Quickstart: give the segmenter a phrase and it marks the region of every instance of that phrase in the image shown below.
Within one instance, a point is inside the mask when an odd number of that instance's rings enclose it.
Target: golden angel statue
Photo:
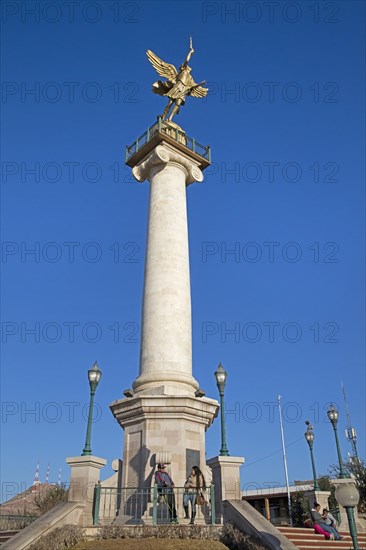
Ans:
[[[153,83],[152,91],[157,94],[168,97],[169,101],[161,117],[165,120],[171,121],[174,115],[179,114],[180,106],[185,104],[185,97],[188,95],[201,98],[207,96],[208,88],[203,87],[206,81],[196,84],[190,74],[191,70],[188,63],[194,51],[192,44],[192,38],[190,38],[190,50],[184,62],[180,67],[178,72],[174,65],[165,62],[149,49],[146,53],[149,60],[159,75],[168,79],[164,82],[159,80]],[[169,111],[174,102],[175,104],[168,119]]]

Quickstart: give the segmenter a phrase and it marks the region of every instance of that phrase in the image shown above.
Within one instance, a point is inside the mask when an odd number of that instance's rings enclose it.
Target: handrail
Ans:
[[[165,133],[173,139],[207,161],[211,163],[211,153],[210,146],[205,146],[199,143],[193,138],[187,136],[185,132],[180,130],[175,126],[171,125],[160,116],[157,117],[157,122],[152,125],[131,144],[126,146],[125,162],[126,162],[135,154],[158,133]]]

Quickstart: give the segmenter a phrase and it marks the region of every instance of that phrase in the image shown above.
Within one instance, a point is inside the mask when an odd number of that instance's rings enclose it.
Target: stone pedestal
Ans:
[[[165,455],[171,459],[167,469],[177,487],[183,487],[189,470],[194,465],[198,465],[204,472],[205,466],[205,430],[209,427],[217,413],[218,406],[216,401],[211,399],[185,396],[148,396],[144,395],[120,400],[112,403],[110,407],[117,420],[125,430],[122,478],[122,487],[151,487],[154,482],[154,474],[159,457]]]
[[[215,500],[216,514],[218,522],[221,523],[223,516],[223,506],[222,502],[225,500],[241,500],[240,477],[240,467],[245,461],[244,457],[222,456],[218,456],[207,460],[207,464],[212,470],[212,480],[215,487]]]
[[[71,469],[70,480],[69,496],[68,500],[71,502],[77,502],[86,504],[82,517],[82,523],[85,525],[92,524],[93,520],[92,515],[94,491],[95,484],[99,481],[101,468],[105,466],[107,461],[105,459],[94,456],[78,456],[74,457],[69,457],[65,460]]]

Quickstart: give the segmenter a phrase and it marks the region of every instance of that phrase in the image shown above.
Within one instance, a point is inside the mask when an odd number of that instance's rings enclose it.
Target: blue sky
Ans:
[[[325,413],[332,401],[340,407],[340,438],[343,455],[351,450],[343,434],[346,420],[340,382],[345,382],[353,424],[357,428],[359,454],[365,457],[365,442],[364,149],[364,2],[110,2],[106,0],[65,6],[63,2],[4,2],[2,6],[2,118],[2,239],[2,499],[32,482],[38,459],[42,481],[50,462],[50,479],[57,480],[59,467],[66,482],[69,474],[64,457],[81,454],[84,443],[89,392],[86,370],[98,359],[103,375],[96,397],[97,408],[92,437],[92,452],[109,460],[102,477],[111,475],[110,462],[122,454],[123,434],[108,408],[137,377],[149,184],[134,182],[124,162],[124,149],[162,113],[166,101],[149,91],[156,76],[145,55],[147,48],[177,66],[186,58],[190,34],[196,51],[191,60],[192,73],[197,82],[206,79],[210,92],[205,100],[189,98],[176,120],[198,142],[211,145],[213,165],[206,170],[204,183],[191,185],[187,190],[193,319],[193,372],[208,396],[218,397],[213,374],[220,360],[229,373],[226,391],[228,449],[231,454],[247,458],[241,473],[242,487],[284,483],[280,432],[276,399],[281,393],[290,480],[311,478],[310,456],[303,436],[307,418],[314,424],[317,472],[323,473],[337,460],[333,434]],[[220,447],[220,423],[216,420],[207,433],[207,458],[217,455]]]

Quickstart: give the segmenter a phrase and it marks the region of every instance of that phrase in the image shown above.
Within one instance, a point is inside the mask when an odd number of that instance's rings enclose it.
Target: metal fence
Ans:
[[[127,488],[103,487],[98,483],[94,489],[93,520],[94,525],[103,524],[132,525],[145,524],[156,525],[170,523],[176,518],[179,523],[184,519],[183,497],[186,491],[183,487],[175,487],[172,493],[164,495],[159,494],[157,485],[145,488]],[[195,519],[196,523],[216,524],[214,485],[201,491],[205,501],[201,506],[195,506],[196,515]],[[191,514],[191,504],[189,504],[189,514]]]
[[[27,526],[38,518],[40,516],[28,515],[23,515],[11,514],[13,515],[0,514],[0,529],[5,530],[22,529]]]
[[[173,126],[164,120],[159,116],[156,123],[151,126],[129,146],[126,146],[126,156],[125,158],[126,162],[135,154],[158,133],[164,133],[169,136],[209,162],[211,162],[211,152],[209,146],[204,146],[196,141],[196,140],[186,135],[186,133]]]

